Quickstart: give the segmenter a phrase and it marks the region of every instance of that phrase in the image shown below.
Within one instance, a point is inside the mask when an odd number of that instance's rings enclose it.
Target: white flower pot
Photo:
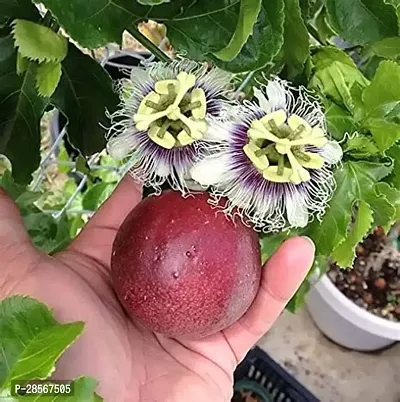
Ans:
[[[363,351],[371,351],[380,349],[400,340],[400,323],[387,320],[371,313],[358,306],[338,290],[328,277],[324,275],[311,290],[307,298],[307,307],[317,327],[329,338],[335,342],[343,346],[354,350]]]

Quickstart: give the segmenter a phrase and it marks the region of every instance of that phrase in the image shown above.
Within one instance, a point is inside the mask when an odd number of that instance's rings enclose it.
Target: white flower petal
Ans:
[[[207,157],[205,158],[194,166],[190,171],[191,178],[203,186],[217,185],[222,184],[224,179],[223,177],[228,167],[228,160],[226,156],[222,156],[221,154],[216,154],[218,155]]]
[[[271,107],[270,103],[267,99],[262,91],[255,87],[254,90],[254,95],[257,99],[259,103],[259,105],[266,113],[270,113],[271,111]]]
[[[284,87],[280,82],[280,81],[276,79],[268,83],[266,87],[266,91],[269,103],[273,110],[283,109],[285,110],[287,105],[286,92],[287,91]]]
[[[337,164],[341,159],[343,155],[343,152],[341,146],[335,141],[329,141],[322,149],[322,156],[327,164]]]
[[[285,200],[287,217],[289,224],[294,227],[305,227],[308,222],[308,213],[306,205],[304,202],[304,196],[295,190],[287,195]]]

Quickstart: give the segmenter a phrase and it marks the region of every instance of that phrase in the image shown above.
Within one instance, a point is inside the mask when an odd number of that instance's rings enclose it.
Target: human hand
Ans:
[[[245,315],[230,327],[214,335],[196,341],[183,341],[152,333],[128,318],[114,294],[110,277],[110,264],[112,244],[118,229],[128,213],[141,199],[141,189],[127,176],[117,188],[113,195],[102,207],[68,248],[54,256],[45,255],[34,248],[25,230],[17,208],[11,199],[0,190],[0,299],[21,293],[36,298],[53,308],[57,319],[62,322],[81,320],[86,322],[85,333],[60,359],[54,379],[71,379],[81,375],[90,375],[99,380],[98,393],[108,402],[229,402],[233,391],[233,371],[248,351],[268,330],[277,318],[308,272],[313,260],[314,246],[305,238],[292,238],[286,241],[270,259],[263,270],[262,284],[255,300]]]

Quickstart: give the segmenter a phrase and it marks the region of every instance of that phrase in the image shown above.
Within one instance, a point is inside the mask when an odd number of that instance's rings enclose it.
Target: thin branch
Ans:
[[[161,61],[167,62],[171,62],[171,58],[158,47],[152,43],[149,39],[140,32],[137,27],[133,27],[130,29],[128,29],[128,32],[144,47],[148,50]]]

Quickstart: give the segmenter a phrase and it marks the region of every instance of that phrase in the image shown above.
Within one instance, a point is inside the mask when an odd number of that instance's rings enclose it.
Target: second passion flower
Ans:
[[[174,188],[185,193],[188,189],[189,171],[191,167],[209,153],[215,142],[214,134],[210,129],[210,122],[226,119],[233,110],[231,104],[223,96],[228,88],[232,75],[216,68],[209,69],[207,65],[187,60],[181,60],[168,63],[153,63],[146,66],[133,68],[130,80],[123,81],[121,87],[121,103],[119,109],[110,116],[112,124],[108,134],[108,151],[115,159],[129,158],[128,164],[132,175],[146,185],[158,188],[166,181]]]
[[[292,88],[284,81],[275,78],[260,90],[256,88],[255,93],[258,103],[247,103],[235,119],[222,125],[218,124],[214,130],[226,144],[217,152],[208,156],[191,169],[192,178],[203,186],[212,186],[212,193],[217,204],[223,196],[229,200],[223,208],[228,215],[238,213],[253,224],[254,228],[266,232],[283,230],[292,227],[305,227],[314,213],[319,217],[324,213],[335,187],[333,168],[342,158],[342,150],[338,143],[328,139],[325,118],[319,102],[305,88]]]

